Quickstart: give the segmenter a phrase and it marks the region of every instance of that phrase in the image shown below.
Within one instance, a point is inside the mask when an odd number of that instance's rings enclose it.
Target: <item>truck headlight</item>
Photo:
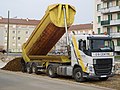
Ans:
[[[93,59],[93,63],[96,64],[96,59]]]

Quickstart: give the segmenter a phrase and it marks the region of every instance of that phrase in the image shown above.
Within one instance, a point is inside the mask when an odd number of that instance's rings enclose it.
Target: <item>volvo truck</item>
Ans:
[[[30,73],[34,73],[38,74],[40,72],[44,72],[49,76],[53,78],[59,76],[59,75],[66,76],[72,76],[76,81],[80,82],[84,81],[88,78],[98,78],[101,80],[106,80],[110,77],[114,75],[114,48],[114,44],[111,37],[107,35],[74,35],[76,34],[69,35],[68,33],[68,29],[72,24],[74,20],[74,16],[76,12],[75,8],[73,6],[66,4],[55,4],[49,6],[44,16],[29,38],[23,45],[22,48],[22,57],[23,57],[21,61],[22,67],[22,71],[25,72]],[[49,52],[58,41],[66,32],[67,49],[68,53],[68,55],[50,55],[48,54]]]

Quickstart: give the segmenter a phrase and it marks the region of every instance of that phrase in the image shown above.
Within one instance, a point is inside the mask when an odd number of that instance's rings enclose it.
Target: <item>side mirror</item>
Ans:
[[[84,39],[83,44],[83,50],[86,50],[86,41]]]
[[[81,49],[81,41],[83,40],[79,40],[78,43],[78,47],[80,51]]]

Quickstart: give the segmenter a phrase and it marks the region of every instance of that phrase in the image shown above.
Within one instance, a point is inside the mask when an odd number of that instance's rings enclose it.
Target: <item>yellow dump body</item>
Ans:
[[[40,21],[40,22],[31,35],[25,44],[24,43],[22,48],[23,50],[23,57],[25,61],[30,61],[30,60],[29,56],[32,55],[47,55],[47,54],[58,41],[63,35],[65,32],[64,17],[63,6],[65,7],[66,11],[66,17],[68,29],[69,27],[73,22],[74,21],[75,9],[73,6],[69,5],[57,4],[52,5],[48,6],[48,8],[44,16]]]

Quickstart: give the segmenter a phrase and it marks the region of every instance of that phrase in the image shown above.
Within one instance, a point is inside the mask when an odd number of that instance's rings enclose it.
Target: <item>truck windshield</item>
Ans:
[[[114,50],[114,46],[112,40],[91,40],[90,44],[91,42],[91,50],[94,51],[113,51]]]

